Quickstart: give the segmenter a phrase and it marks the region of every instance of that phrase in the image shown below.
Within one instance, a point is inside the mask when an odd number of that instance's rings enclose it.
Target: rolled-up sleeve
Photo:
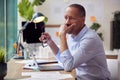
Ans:
[[[62,64],[63,62],[64,69],[65,71],[69,71],[73,70],[74,66],[73,68],[73,61],[74,61],[72,56],[69,50],[68,49],[66,50],[65,51],[61,53],[60,57],[61,59]]]
[[[63,52],[61,54],[59,49],[57,55],[56,53],[56,58],[60,66],[62,66],[66,72],[67,71],[71,71],[73,67],[72,68],[72,64],[68,64],[73,61],[72,55],[71,54],[68,49]],[[67,61],[66,62],[66,60],[67,60]],[[63,67],[63,66],[64,66],[65,67]],[[68,68],[68,66],[69,66],[69,67]]]
[[[62,67],[63,67],[63,65],[61,61],[60,54],[61,56],[60,50],[60,48],[55,56],[56,60],[57,60],[59,65]]]

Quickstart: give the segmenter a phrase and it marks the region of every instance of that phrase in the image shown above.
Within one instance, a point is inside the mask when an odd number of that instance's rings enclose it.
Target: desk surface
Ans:
[[[25,64],[15,63],[16,60],[13,59],[11,60],[7,63],[8,71],[7,69],[7,74],[5,78],[5,80],[13,80],[25,78],[29,77],[27,75],[26,77],[21,75],[22,72],[33,72],[33,70],[26,70],[22,68],[24,65]],[[75,71],[74,70],[71,72],[59,71],[60,73],[65,74],[70,74],[74,77],[73,78],[69,79],[64,79],[67,80],[75,80]],[[113,56],[110,55],[105,56],[109,59],[110,57],[110,60],[112,56],[112,59],[116,58],[116,54],[115,56],[111,55]],[[46,70],[45,72],[47,72]],[[19,61],[19,60],[18,59],[18,61]]]
[[[14,62],[17,60],[12,59],[14,60],[10,60],[7,64],[8,70],[7,69],[7,74],[5,78],[5,80],[13,80],[25,78],[29,77],[27,75],[26,77],[21,75],[22,72],[33,72],[33,70],[26,70],[21,68],[25,65],[24,64],[16,63]],[[75,71],[70,72],[60,71],[58,71],[62,74],[70,74],[74,77],[69,79],[68,78],[63,80],[75,80]],[[43,72],[48,72],[46,71],[45,71]]]

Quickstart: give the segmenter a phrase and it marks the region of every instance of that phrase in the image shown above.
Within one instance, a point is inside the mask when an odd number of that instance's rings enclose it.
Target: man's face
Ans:
[[[84,22],[85,17],[81,17],[80,14],[80,13],[77,8],[73,7],[68,7],[65,12],[65,16],[64,14],[65,19],[65,23],[68,27],[73,24],[74,24],[74,25],[71,30],[68,31],[68,34],[73,34],[77,35],[78,33],[81,29],[82,26],[83,28]]]

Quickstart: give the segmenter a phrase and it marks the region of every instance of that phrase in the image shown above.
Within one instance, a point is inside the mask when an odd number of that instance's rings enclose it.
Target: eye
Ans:
[[[67,16],[64,17],[66,21],[68,18]]]
[[[72,20],[75,18],[71,17],[68,19]]]

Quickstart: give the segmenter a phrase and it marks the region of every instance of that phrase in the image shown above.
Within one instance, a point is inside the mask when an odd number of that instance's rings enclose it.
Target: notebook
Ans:
[[[39,70],[42,71],[55,71],[58,70],[56,71],[60,70],[64,70],[58,63],[57,61],[49,61],[47,62],[41,62],[37,63],[39,67]],[[31,69],[31,70],[35,68],[35,67],[34,63],[29,63],[31,64],[25,64],[27,65],[23,66],[23,69]]]
[[[40,72],[41,71],[54,71],[65,70],[57,63],[55,64],[51,64],[43,65],[39,65]]]

